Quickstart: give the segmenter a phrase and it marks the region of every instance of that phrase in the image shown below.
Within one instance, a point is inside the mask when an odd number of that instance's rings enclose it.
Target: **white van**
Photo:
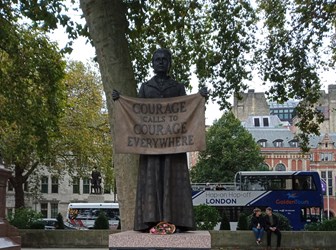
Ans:
[[[68,208],[65,220],[65,227],[69,228],[78,229],[93,229],[95,220],[96,220],[100,212],[103,211],[107,217],[109,221],[110,229],[116,229],[120,228],[119,207],[119,203],[69,203]]]

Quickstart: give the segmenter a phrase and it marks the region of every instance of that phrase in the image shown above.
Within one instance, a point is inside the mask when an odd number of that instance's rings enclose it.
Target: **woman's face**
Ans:
[[[153,61],[153,68],[155,73],[167,73],[169,69],[170,65],[170,63],[169,59],[166,55],[165,53],[161,52],[157,52],[154,54]]]

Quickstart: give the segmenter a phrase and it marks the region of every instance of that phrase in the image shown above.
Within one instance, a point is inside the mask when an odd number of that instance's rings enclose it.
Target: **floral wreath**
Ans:
[[[164,235],[168,234],[172,234],[174,233],[176,228],[174,224],[171,224],[167,222],[159,222],[156,226],[152,227],[149,232],[151,233],[149,234]]]

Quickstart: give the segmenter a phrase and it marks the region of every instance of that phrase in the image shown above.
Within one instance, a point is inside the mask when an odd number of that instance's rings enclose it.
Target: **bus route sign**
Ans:
[[[205,204],[212,206],[227,206],[225,205],[234,206],[246,206],[250,204],[255,202],[260,199],[268,193],[267,191],[210,191],[204,190],[206,191],[199,191],[193,194],[193,205],[195,206]]]

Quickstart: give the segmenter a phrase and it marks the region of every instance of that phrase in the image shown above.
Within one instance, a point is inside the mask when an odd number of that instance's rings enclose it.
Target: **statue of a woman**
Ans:
[[[158,223],[164,221],[175,225],[177,231],[195,230],[195,225],[192,198],[192,192],[190,182],[186,153],[170,154],[163,154],[159,155],[140,155],[136,202],[135,219],[134,230],[139,231],[147,232]],[[147,82],[143,83],[139,90],[138,97],[143,98],[166,98],[186,95],[186,93],[184,85],[174,80],[168,75],[172,60],[170,51],[166,49],[157,49],[153,55],[152,64],[154,70],[155,76]],[[207,89],[205,88],[200,91],[202,96],[207,96]],[[115,90],[112,95],[114,100],[118,99],[119,95]]]

